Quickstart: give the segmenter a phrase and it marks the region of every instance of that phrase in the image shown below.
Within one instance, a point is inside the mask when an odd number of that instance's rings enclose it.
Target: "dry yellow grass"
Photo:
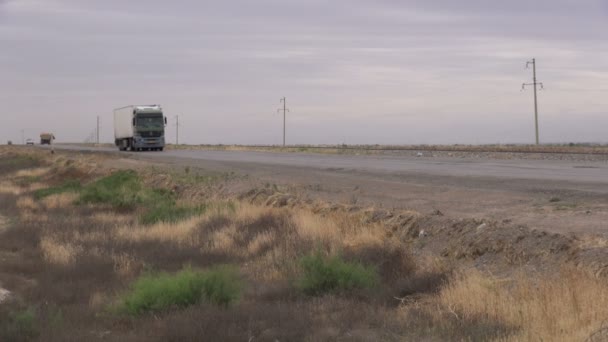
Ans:
[[[255,236],[253,240],[248,244],[247,248],[247,252],[251,255],[255,255],[264,249],[272,245],[276,238],[275,234],[272,232],[264,232]]]
[[[191,237],[193,232],[203,219],[202,217],[195,216],[183,221],[175,222],[160,222],[150,226],[122,226],[117,229],[115,234],[118,238],[133,241],[138,241],[153,240],[171,242],[184,243],[184,244],[192,242]]]
[[[40,242],[40,247],[43,253],[44,257],[46,261],[52,264],[61,265],[67,265],[72,263],[78,255],[80,253],[82,253],[82,248],[71,243],[62,243],[57,241],[50,237],[43,237]]]
[[[50,171],[50,168],[46,167],[39,167],[41,168],[27,169],[17,171],[14,175],[14,177],[38,177],[42,176],[46,174]]]
[[[235,240],[238,235],[238,231],[236,225],[230,225],[213,232],[208,238],[208,243],[210,251],[237,253],[237,255],[240,255],[239,251],[236,247]]]
[[[339,242],[341,238],[340,229],[335,220],[321,217],[322,216],[315,215],[307,211],[301,210],[294,213],[293,218],[296,225],[298,234],[302,239],[306,239],[334,244]]]
[[[48,209],[53,209],[66,208],[72,205],[72,204],[78,197],[78,195],[74,193],[63,193],[59,194],[55,194],[42,199],[41,203]]]
[[[346,213],[334,213],[326,216],[322,216],[305,210],[299,210],[293,216],[297,231],[300,238],[324,243],[331,247],[332,251],[336,251],[345,247],[351,247],[355,248],[367,246],[379,246],[389,240],[387,233],[386,228],[380,224],[374,223],[367,223],[359,216]]]
[[[39,226],[45,223],[48,223],[50,219],[48,214],[45,213],[38,210],[25,209],[21,209],[19,213],[19,218],[21,222],[25,222],[34,223]]]
[[[0,183],[0,193],[6,194],[19,195],[25,190],[22,188],[10,182],[4,181]]]
[[[505,341],[583,341],[594,331],[599,328],[608,316],[608,285],[604,279],[598,279],[578,269],[565,269],[558,275],[550,277],[536,277],[532,275],[522,275],[509,280],[493,278],[474,271],[459,274],[440,292],[439,299],[442,305],[460,319],[472,319],[485,318],[517,329],[514,335],[498,339]]]
[[[138,270],[137,266],[137,262],[134,257],[128,254],[124,253],[116,254],[111,256],[114,263],[114,269],[116,273],[124,277],[134,276]]]
[[[107,223],[111,223],[119,225],[120,224],[126,224],[126,222],[128,222],[133,218],[129,215],[120,214],[109,212],[97,212],[92,215],[93,220],[103,224]]]
[[[245,202],[239,202],[235,203],[235,207],[234,220],[237,221],[245,222],[254,220],[264,215],[269,215],[278,214],[282,211],[279,209],[257,205],[255,205]]]
[[[18,198],[16,203],[17,207],[18,208],[22,210],[35,210],[39,209],[39,205],[35,202],[33,198],[28,196],[24,196],[26,197],[20,197]]]

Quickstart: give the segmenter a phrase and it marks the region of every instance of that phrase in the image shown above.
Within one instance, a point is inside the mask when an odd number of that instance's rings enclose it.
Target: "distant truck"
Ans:
[[[115,145],[122,151],[130,150],[135,151],[151,150],[162,151],[165,146],[165,127],[167,120],[160,105],[131,105],[114,110],[114,121]]]
[[[54,135],[51,133],[41,133],[40,136],[40,144],[43,145],[51,145],[53,140],[55,139]]]

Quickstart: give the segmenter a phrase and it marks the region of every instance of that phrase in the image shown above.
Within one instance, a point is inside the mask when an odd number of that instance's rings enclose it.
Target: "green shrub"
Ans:
[[[66,182],[59,186],[47,188],[36,190],[33,194],[34,198],[39,200],[52,195],[69,192],[77,192],[81,189],[81,185],[79,181],[72,180]]]
[[[309,295],[317,295],[334,292],[341,292],[359,289],[372,288],[378,284],[378,277],[377,272],[374,268],[366,266],[360,263],[345,262],[339,257],[325,257],[319,251],[317,253],[303,257],[300,261],[303,271],[303,276],[299,281],[298,286],[303,292]]]
[[[203,300],[214,304],[227,306],[239,299],[242,287],[238,272],[234,268],[227,266],[222,266],[203,272],[199,272],[187,269],[173,275],[165,273],[142,276],[135,282],[130,293],[125,296],[122,301],[122,311],[135,315],[147,312],[161,311],[174,307],[186,307],[198,303]]]

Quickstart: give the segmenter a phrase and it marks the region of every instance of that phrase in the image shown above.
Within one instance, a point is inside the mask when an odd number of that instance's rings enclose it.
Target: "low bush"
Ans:
[[[174,275],[164,273],[143,276],[135,282],[130,293],[125,296],[122,301],[122,311],[134,315],[150,312],[161,311],[174,307],[186,307],[204,301],[218,305],[227,306],[239,299],[241,294],[242,286],[238,273],[235,269],[229,266],[220,266],[204,272],[200,272],[189,269],[185,269]]]
[[[66,182],[61,185],[54,187],[47,188],[36,190],[33,194],[35,199],[39,200],[52,195],[64,193],[69,192],[78,192],[82,188],[81,183],[77,181],[72,180]]]
[[[372,288],[376,286],[379,278],[376,270],[372,267],[366,266],[360,263],[350,262],[346,262],[337,256],[331,257],[325,257],[319,251],[313,254],[303,257],[300,261],[303,271],[303,276],[299,281],[298,286],[303,292],[309,295],[318,295],[326,293],[350,291],[350,290]]]

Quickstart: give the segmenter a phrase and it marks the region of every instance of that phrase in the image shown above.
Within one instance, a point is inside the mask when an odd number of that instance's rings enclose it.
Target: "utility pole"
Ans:
[[[179,145],[179,116],[177,115],[175,116],[176,120],[176,145]]]
[[[100,127],[100,118],[101,117],[97,116],[97,120],[96,135],[96,144],[99,145],[99,141]]]
[[[285,148],[286,144],[286,112],[289,112],[289,109],[287,109],[286,104],[286,97],[284,97],[279,101],[284,104],[282,109],[278,109],[278,112],[283,112],[283,145]]]
[[[534,58],[526,63],[526,68],[528,68],[531,63],[533,70],[533,83],[526,83],[522,84],[522,92],[526,86],[533,86],[534,90],[534,102],[535,124],[535,129],[536,145],[539,145],[539,138],[538,115],[538,99],[537,94],[538,86],[540,86],[541,90],[545,88],[542,82],[537,82],[536,69],[536,59]]]

